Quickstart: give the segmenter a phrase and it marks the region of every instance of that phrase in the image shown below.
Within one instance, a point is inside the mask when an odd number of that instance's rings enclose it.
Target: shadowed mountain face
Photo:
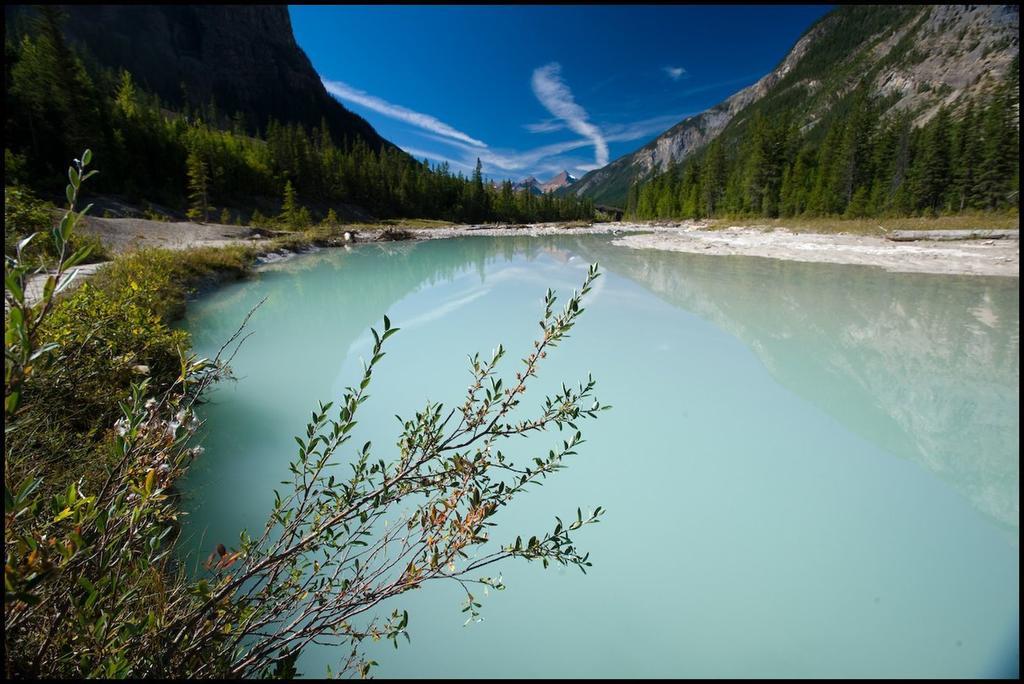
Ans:
[[[592,240],[579,242],[574,251],[645,287],[664,300],[696,314],[740,339],[756,354],[779,383],[827,413],[849,429],[889,452],[918,463],[952,483],[980,510],[1015,532],[1019,526],[1019,296],[1017,279],[894,274],[871,268],[834,266],[742,257],[715,257],[623,248]]]
[[[308,129],[325,122],[335,140],[363,138],[373,150],[389,144],[361,117],[347,110],[327,93],[305,52],[295,42],[286,6],[140,5],[70,5],[60,8],[68,15],[63,28],[70,41],[86,48],[89,55],[107,68],[129,70],[143,87],[174,106],[207,107],[212,100],[219,111],[229,116],[241,111],[249,124],[264,132],[269,120],[302,124]]]

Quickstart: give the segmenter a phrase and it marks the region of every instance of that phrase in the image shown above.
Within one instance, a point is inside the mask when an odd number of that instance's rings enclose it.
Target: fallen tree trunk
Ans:
[[[1019,229],[980,229],[978,230],[915,230],[893,231],[884,235],[887,239],[898,242],[923,240],[936,241],[987,239],[1019,239]]]

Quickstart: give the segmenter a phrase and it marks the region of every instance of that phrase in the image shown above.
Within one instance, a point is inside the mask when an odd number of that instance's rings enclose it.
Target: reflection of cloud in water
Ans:
[[[439,319],[455,311],[488,294],[492,288],[485,288],[448,301],[411,319],[406,320],[401,326],[405,330],[411,329]]]
[[[525,266],[512,265],[501,269],[488,276],[488,281],[493,285],[511,280],[535,288],[540,299],[547,288],[552,289],[563,304],[573,290],[579,290],[591,262],[576,257],[563,261],[556,261],[549,255],[555,263],[539,264],[535,263]],[[606,278],[601,277],[596,280],[583,304],[588,305],[596,301],[605,289]]]

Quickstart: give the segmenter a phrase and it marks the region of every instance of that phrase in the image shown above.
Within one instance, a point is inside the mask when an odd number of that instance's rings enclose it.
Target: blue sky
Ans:
[[[290,6],[294,35],[328,88],[345,106],[366,118],[382,135],[418,158],[450,162],[454,171],[469,172],[478,156],[488,177],[520,179],[532,174],[544,181],[565,168],[577,176],[635,150],[686,117],[709,108],[772,70],[811,23],[831,9],[828,5],[681,6],[571,5],[553,6]]]

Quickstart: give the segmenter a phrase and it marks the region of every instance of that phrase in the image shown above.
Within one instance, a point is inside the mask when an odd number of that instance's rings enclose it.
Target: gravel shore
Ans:
[[[755,229],[734,228],[710,231],[691,226],[682,226],[675,229],[646,234],[628,235],[613,241],[618,246],[639,249],[658,249],[699,254],[752,256],[788,260],[874,266],[897,272],[1019,277],[1019,239],[897,242],[878,237],[843,234],[794,233],[783,230],[765,232]]]
[[[509,226],[467,225],[409,229],[413,239],[439,239],[473,236],[530,236],[608,234],[617,236],[612,243],[623,248],[664,250],[710,255],[751,256],[787,260],[873,266],[891,271],[965,275],[1019,277],[1019,238],[977,240],[897,242],[878,237],[846,234],[821,234],[740,227],[709,231],[704,223],[687,221],[648,224],[626,223],[596,223],[590,226],[567,227],[563,224],[530,224]],[[111,252],[120,253],[144,247],[182,249],[259,243],[258,234],[250,228],[231,225],[152,221],[143,219],[107,219],[90,217],[80,230],[98,236]],[[29,300],[39,296],[45,275],[33,277],[29,285]],[[81,268],[80,279],[88,276],[102,264],[92,264]],[[356,241],[376,239],[375,234],[360,230]]]

